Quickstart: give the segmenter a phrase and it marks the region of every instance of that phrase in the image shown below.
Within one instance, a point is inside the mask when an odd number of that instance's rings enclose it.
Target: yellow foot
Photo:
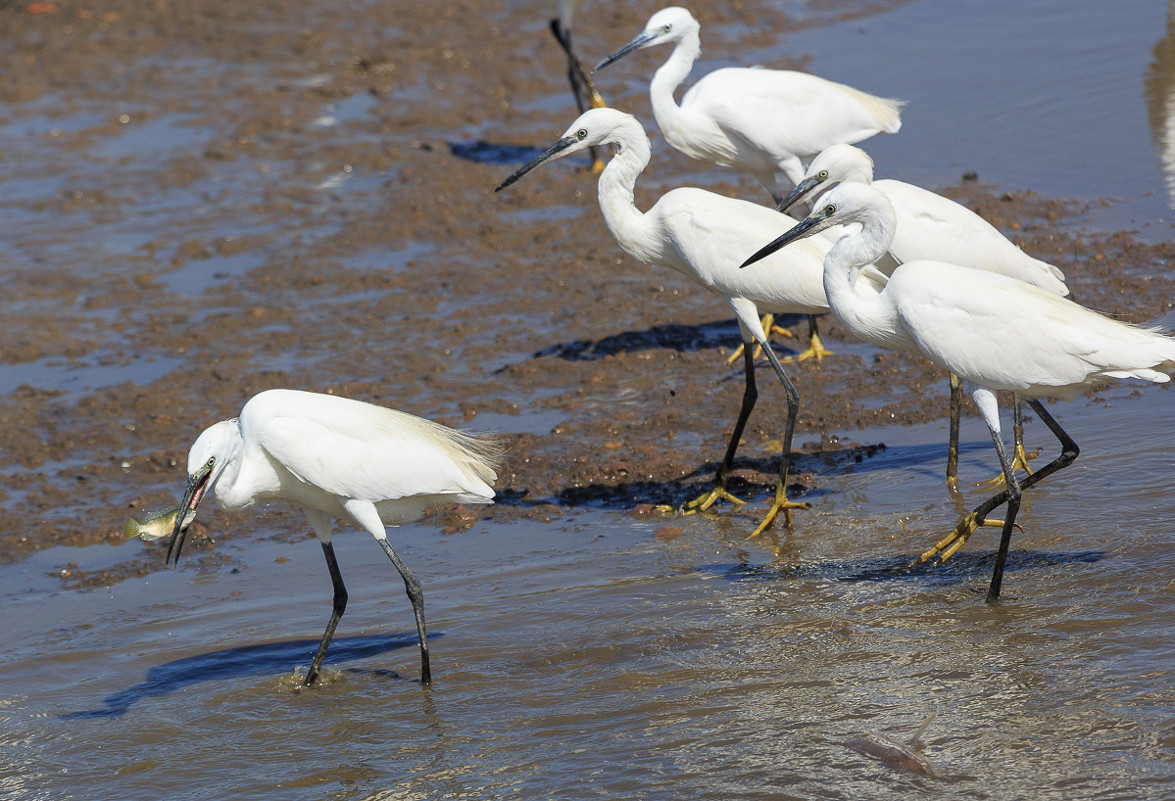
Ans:
[[[778,334],[788,338],[794,338],[794,334],[787,329],[774,324],[774,318],[772,314],[767,314],[762,317],[761,324],[768,337],[774,334]],[[733,365],[737,361],[743,356],[745,345],[741,344],[726,361],[727,366]],[[762,346],[756,341],[753,353],[753,360],[757,361],[762,355]]]
[[[592,162],[590,170],[593,175],[598,175],[602,172],[606,165],[605,161],[602,159],[597,157]]]
[[[694,499],[685,503],[679,508],[679,512],[684,515],[707,511],[719,499],[725,500],[731,503],[737,508],[742,506],[746,502],[729,493],[723,487],[716,485],[708,491]]]
[[[773,525],[779,514],[782,510],[786,525],[790,528],[792,524],[791,509],[810,509],[812,504],[805,502],[793,502],[783,497],[782,501],[777,499],[770,509],[765,517],[756,528],[746,539],[750,540],[758,536]]]
[[[958,551],[979,526],[1003,527],[1004,520],[988,519],[979,520],[974,512],[967,514],[948,536],[942,539],[926,552],[922,553],[917,561],[920,563],[925,562],[937,556],[939,564],[946,561]]]
[[[810,343],[809,348],[793,357],[789,357],[781,361],[787,362],[799,362],[810,358],[814,359],[818,364],[826,356],[833,355],[832,352],[824,348],[818,335],[813,334],[810,339]]]
[[[590,107],[594,109],[607,107],[606,102],[600,92],[592,85],[590,88]]]
[[[1011,466],[1013,474],[1018,470],[1022,470],[1029,475],[1033,473],[1028,464],[1028,460],[1038,458],[1040,450],[1036,449],[1030,453],[1026,452],[1022,443],[1017,443],[1014,450],[1014,455]],[[1006,484],[1005,474],[1001,473],[986,483],[1000,488]]]

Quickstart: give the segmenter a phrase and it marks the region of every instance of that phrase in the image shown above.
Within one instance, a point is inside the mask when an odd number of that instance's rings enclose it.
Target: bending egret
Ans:
[[[920,557],[924,561],[938,554],[943,561],[957,551],[991,511],[1007,501],[1002,536],[987,600],[997,599],[1022,491],[1069,464],[1078,456],[1078,446],[1039,402],[1046,397],[1071,398],[1109,378],[1133,378],[1165,384],[1175,369],[1175,339],[1108,318],[1055,294],[1007,276],[936,261],[909,261],[896,269],[883,291],[867,299],[853,289],[855,274],[885,255],[898,224],[892,203],[880,191],[859,183],[843,183],[825,196],[814,213],[748,259],[749,265],[797,240],[838,224],[859,223],[860,230],[848,233],[831,248],[824,263],[824,285],[833,311],[856,336],[885,347],[919,353],[968,382],[973,398],[990,431],[1007,487],[977,506],[948,535]],[[1026,400],[1062,444],[1062,453],[1054,460],[1018,484],[1002,444],[996,391],[1007,390]]]
[[[239,418],[218,422],[204,431],[191,447],[188,459],[188,486],[180,509],[194,513],[178,515],[166,558],[177,565],[187,529],[202,498],[212,490],[222,510],[239,512],[264,499],[284,499],[302,506],[324,551],[334,590],[332,614],[304,683],[308,687],[314,682],[348,598],[332,546],[332,520],[337,518],[366,530],[375,538],[401,575],[414,610],[419,640],[422,683],[431,682],[421,584],[388,543],[386,528],[418,519],[428,508],[445,503],[489,504],[494,498],[495,467],[503,449],[496,439],[472,435],[402,412],[342,397],[291,390],[268,390],[255,396],[244,405]]]
[[[708,74],[684,94],[680,107],[674,100],[674,91],[688,75],[701,51],[699,23],[685,8],[669,7],[654,14],[641,34],[598,64],[593,73],[636,50],[671,42],[676,46],[666,63],[656,71],[649,88],[653,114],[666,140],[676,149],[693,158],[732,167],[755,176],[779,204],[782,194],[776,173],[782,171],[793,186],[801,181],[806,163],[831,144],[858,142],[881,132],[895,133],[899,130],[901,101],[881,98],[806,73],[755,68],[723,68]]]
[[[784,232],[795,223],[766,207],[693,188],[677,188],[663,195],[648,212],[641,212],[634,202],[635,182],[651,158],[650,143],[640,123],[631,115],[612,109],[592,109],[580,116],[553,146],[508,177],[496,190],[504,189],[540,165],[594,145],[615,144],[617,151],[599,177],[598,196],[606,225],[623,250],[643,262],[671,268],[727,300],[735,312],[744,344],[760,342],[787,394],[788,410],[775,497],[772,507],[752,536],[770,526],[781,510],[791,526],[790,508],[810,508],[807,503],[794,503],[785,496],[791,445],[798,407],[798,393],[772,350],[768,347],[758,311],[813,314],[828,309],[820,279],[827,243],[810,242],[752,270],[739,270],[736,255],[747,241]],[[742,504],[724,488],[744,427],[757,399],[751,348],[744,350],[745,388],[739,415],[712,489],[683,506],[685,512],[705,510],[719,498]]]
[[[1006,275],[1034,285],[1060,296],[1068,295],[1064,274],[1056,267],[1026,254],[984,219],[960,204],[917,186],[893,179],[873,180],[873,161],[863,150],[848,144],[838,144],[826,149],[813,160],[804,177],[780,204],[779,211],[786,212],[798,203],[807,202],[814,210],[820,203],[814,199],[844,181],[870,184],[883,193],[893,206],[897,223],[888,252],[875,266],[888,275],[901,263],[919,260],[934,260]],[[956,482],[961,389],[957,376],[951,374],[951,407],[947,478],[953,486]],[[1013,470],[1022,467],[1030,473],[1022,442],[1020,404],[1016,402],[1015,413]]]

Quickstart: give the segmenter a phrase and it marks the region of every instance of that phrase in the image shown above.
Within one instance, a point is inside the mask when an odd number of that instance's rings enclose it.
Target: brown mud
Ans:
[[[35,374],[0,393],[0,561],[13,562],[40,548],[121,542],[125,516],[173,504],[183,490],[187,447],[205,425],[234,415],[250,396],[269,387],[288,387],[343,394],[467,427],[503,429],[510,445],[495,507],[436,512],[433,520],[448,531],[467,527],[480,517],[550,519],[587,505],[653,516],[657,503],[680,503],[706,489],[724,449],[742,394],[741,366],[724,366],[739,337],[726,303],[674,274],[641,265],[619,250],[604,227],[584,161],[547,166],[498,196],[492,190],[524,157],[553,141],[574,117],[559,55],[541,20],[520,24],[502,4],[370,2],[357,7],[271,1],[114,2],[0,3],[6,126],[46,117],[48,130],[28,145],[0,139],[3,313],[0,369],[43,365],[50,375],[109,368],[143,376],[107,385],[64,390]],[[918,357],[863,350],[829,317],[820,332],[834,357],[790,367],[801,397],[792,497],[819,486],[816,470],[867,457],[883,443],[855,441],[860,427],[937,421],[947,413],[946,375]],[[1081,229],[1082,203],[994,189],[978,176],[938,189],[975,209],[1032,254],[1059,266],[1081,303],[1136,323],[1155,320],[1172,309],[1171,245]],[[773,487],[783,415],[782,393],[769,369],[759,371],[760,403],[746,431],[730,490],[751,502],[740,511],[749,532]],[[710,190],[765,202],[759,187],[670,152],[654,131],[655,158],[637,190],[640,206],[705,171]],[[607,4],[576,27],[577,46],[601,55],[629,39],[655,4]],[[203,512],[192,539],[193,554],[216,538],[276,531],[304,537],[302,513],[278,506],[264,520]],[[159,543],[101,570],[74,563],[61,571],[65,587],[98,586],[163,568]],[[602,85],[610,101],[649,120],[643,82],[615,77]],[[163,149],[116,145],[153,124],[190,142]],[[485,164],[483,142],[517,148]],[[55,188],[19,195],[8,179]],[[744,13],[736,2],[713,14],[730,22]],[[322,118],[347,107],[360,109],[334,124]],[[786,354],[800,340],[777,340]],[[802,338],[806,324],[787,320]]]

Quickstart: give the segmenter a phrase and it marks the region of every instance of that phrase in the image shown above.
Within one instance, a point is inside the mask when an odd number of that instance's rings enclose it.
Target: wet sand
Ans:
[[[504,431],[510,446],[496,507],[437,513],[447,530],[468,526],[476,517],[541,519],[584,505],[649,515],[656,504],[683,502],[706,487],[721,456],[742,392],[741,371],[723,365],[739,338],[724,302],[675,275],[639,264],[618,250],[603,225],[583,161],[546,167],[499,196],[491,190],[526,155],[554,140],[572,116],[558,58],[537,22],[519,28],[502,8],[445,8],[439,21],[425,4],[375,4],[363,9],[364,25],[314,4],[197,2],[178,8],[115,2],[95,11],[65,2],[31,14],[24,5],[0,8],[7,37],[3,164],[5,335],[0,342],[0,448],[5,457],[0,560],[13,561],[44,547],[118,541],[124,516],[167,505],[182,491],[186,447],[205,424],[233,415],[252,393],[279,385],[344,394],[469,427]],[[946,377],[921,359],[862,347],[826,317],[822,331],[835,357],[792,368],[802,397],[792,491],[797,498],[818,487],[813,458],[865,459],[878,442],[857,442],[860,427],[926,422],[946,415]],[[1144,244],[1127,233],[1093,235],[1065,223],[1083,210],[1076,202],[1003,192],[965,176],[940,190],[978,211],[1032,254],[1060,266],[1080,302],[1131,321],[1157,320],[1172,309],[1169,244]],[[782,421],[782,392],[765,371],[760,404],[745,435],[731,490],[753,502],[742,510],[749,527],[772,487]],[[762,201],[758,186],[669,152],[654,132],[655,158],[637,190],[641,205],[702,171],[712,191]],[[637,30],[652,5],[636,4],[586,19],[579,40],[586,52],[604,52],[619,31]],[[68,586],[106,584],[162,568],[153,555],[90,575],[82,564],[66,578]],[[199,524],[223,539],[256,532],[253,520],[206,515]],[[615,105],[644,114],[643,88],[636,80],[605,84]],[[497,164],[471,160],[487,144],[513,146]],[[445,24],[437,37],[413,35],[461,14],[461,24]]]

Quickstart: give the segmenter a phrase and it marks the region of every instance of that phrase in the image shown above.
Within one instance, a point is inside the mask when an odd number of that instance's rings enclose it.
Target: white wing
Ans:
[[[889,252],[900,263],[922,260],[935,260],[1006,275],[1043,288],[1057,295],[1068,295],[1063,273],[1057,268],[1026,254],[988,222],[961,204],[919,187],[900,181],[885,179],[873,182],[873,186],[887,196],[894,208],[898,224]]]
[[[1175,370],[1175,340],[1103,316],[1037,287],[1000,275],[938,262],[919,261],[901,265],[891,278],[887,289],[902,322],[922,351],[934,362],[965,379],[992,389],[1007,389],[1038,397],[1070,397],[1107,378],[1136,378],[1158,382],[1170,380],[1166,374]]]
[[[291,390],[271,390],[255,397],[242,409],[241,423],[247,442],[254,443],[301,481],[342,497],[376,502],[420,495],[451,495],[456,502],[489,502],[494,496],[489,483],[496,479],[493,463],[499,453],[496,444],[405,413],[345,398]]]

